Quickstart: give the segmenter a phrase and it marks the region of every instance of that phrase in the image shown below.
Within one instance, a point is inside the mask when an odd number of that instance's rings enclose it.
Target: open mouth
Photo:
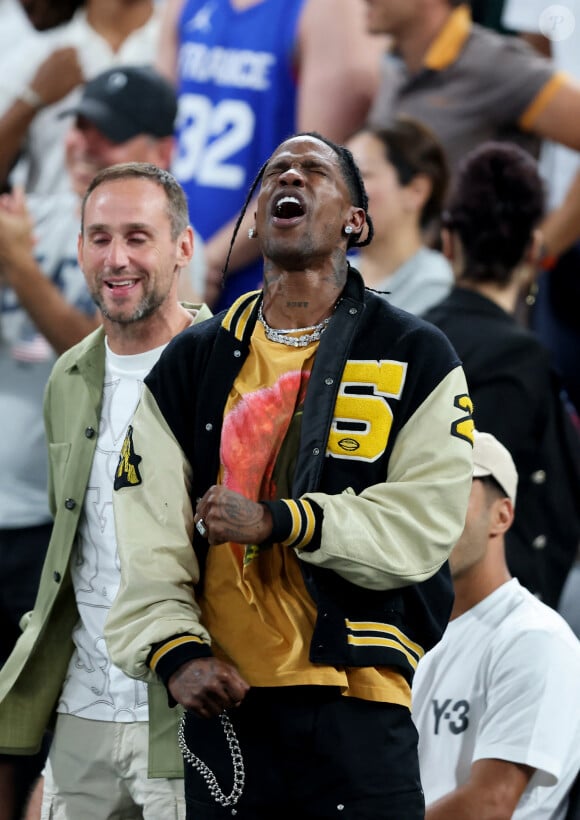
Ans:
[[[297,218],[305,214],[305,209],[303,204],[297,197],[290,195],[284,195],[274,203],[273,214],[277,219],[288,220]]]
[[[134,284],[136,280],[118,280],[114,281],[109,281],[106,283],[109,288],[112,289],[120,287],[126,287],[130,286]]]
[[[121,293],[129,290],[135,286],[139,280],[137,279],[129,279],[123,280],[120,279],[116,280],[105,280],[104,283],[109,290],[114,292]]]

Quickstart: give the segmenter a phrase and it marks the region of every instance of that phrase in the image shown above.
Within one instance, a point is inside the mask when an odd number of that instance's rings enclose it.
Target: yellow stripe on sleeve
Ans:
[[[179,646],[189,643],[204,644],[205,642],[199,637],[191,635],[187,635],[172,640],[165,644],[156,651],[152,657],[149,664],[150,668],[154,671],[160,660],[169,652]]]
[[[403,633],[399,629],[392,625],[379,622],[353,622],[346,618],[346,625],[348,629],[354,632],[370,631],[377,632],[383,632],[392,635],[420,659],[424,654],[424,649],[418,644],[412,641]]]
[[[294,545],[296,548],[300,549],[309,544],[313,538],[316,524],[316,520],[311,506],[308,502],[304,501],[302,503],[302,509],[306,525],[304,534],[303,535],[299,542]]]
[[[537,118],[542,112],[558,91],[567,82],[567,76],[562,72],[558,72],[544,85],[521,116],[518,123],[521,128],[528,131],[532,129]]]
[[[292,500],[286,500],[285,498],[284,502],[287,506],[290,512],[292,520],[292,527],[291,532],[287,539],[283,543],[287,546],[292,545],[299,537],[302,525],[302,518],[299,507],[296,501]]]
[[[357,646],[387,646],[401,652],[407,659],[411,667],[415,670],[417,667],[419,659],[417,658],[403,647],[399,642],[390,639],[377,637],[356,637],[352,635],[348,635],[347,641],[350,645]]]

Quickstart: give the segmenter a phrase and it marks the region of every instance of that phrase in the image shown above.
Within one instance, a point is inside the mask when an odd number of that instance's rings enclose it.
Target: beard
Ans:
[[[119,325],[128,325],[133,324],[149,317],[165,302],[166,295],[154,291],[144,295],[140,302],[135,306],[130,309],[125,309],[121,306],[116,306],[113,308],[109,308],[101,296],[100,292],[94,292],[91,294],[94,301],[104,318]]]

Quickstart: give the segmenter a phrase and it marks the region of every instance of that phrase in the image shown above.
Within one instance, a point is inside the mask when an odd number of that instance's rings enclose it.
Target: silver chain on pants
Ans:
[[[242,794],[245,780],[245,768],[238,739],[230,719],[225,711],[219,715],[226,738],[232,760],[234,775],[233,789],[229,795],[224,794],[218,783],[215,773],[198,757],[188,747],[184,736],[185,712],[182,716],[178,730],[178,744],[184,758],[203,778],[213,799],[219,804],[225,807],[235,807]],[[232,808],[232,815],[237,814],[236,809]]]

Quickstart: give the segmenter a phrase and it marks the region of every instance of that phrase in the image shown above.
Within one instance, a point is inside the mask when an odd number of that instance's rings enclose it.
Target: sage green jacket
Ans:
[[[45,392],[44,412],[49,452],[49,497],[54,525],[42,573],[34,609],[23,617],[21,624],[23,632],[0,673],[0,753],[29,754],[38,751],[45,731],[54,719],[55,709],[73,650],[72,634],[78,615],[70,573],[70,560],[98,436],[105,363],[104,330],[99,328],[60,357],[54,367]],[[179,708],[169,709],[165,687],[158,681],[149,685],[149,777],[183,777],[183,761],[177,745],[177,726],[180,715]],[[207,306],[185,306],[198,309],[196,323],[212,315]]]

